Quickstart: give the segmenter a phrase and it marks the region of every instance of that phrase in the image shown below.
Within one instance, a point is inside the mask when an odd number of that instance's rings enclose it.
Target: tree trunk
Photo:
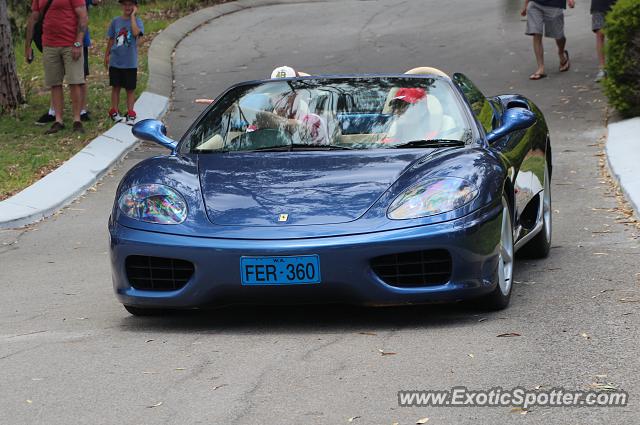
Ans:
[[[15,109],[19,104],[23,103],[23,98],[16,69],[15,58],[13,47],[6,0],[0,0],[0,111],[10,109]]]

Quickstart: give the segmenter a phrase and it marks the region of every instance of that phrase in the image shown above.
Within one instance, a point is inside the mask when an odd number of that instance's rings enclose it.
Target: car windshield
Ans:
[[[276,80],[239,86],[226,93],[200,120],[186,136],[182,145],[184,152],[205,153],[239,151],[362,149],[413,147],[432,147],[440,141],[447,147],[453,142],[467,143],[472,133],[461,105],[448,82],[438,78],[361,77],[357,78],[310,78],[287,80]],[[413,143],[427,140],[434,143]]]

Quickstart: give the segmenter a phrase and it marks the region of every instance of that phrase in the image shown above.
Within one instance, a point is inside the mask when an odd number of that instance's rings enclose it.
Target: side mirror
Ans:
[[[177,146],[177,142],[166,136],[167,131],[165,126],[161,121],[153,119],[145,119],[135,124],[132,129],[132,133],[139,139],[154,142],[173,151]]]
[[[502,125],[496,129],[487,134],[487,139],[490,144],[501,138],[515,131],[526,129],[534,125],[537,120],[535,113],[525,108],[514,107],[506,110],[502,115]]]

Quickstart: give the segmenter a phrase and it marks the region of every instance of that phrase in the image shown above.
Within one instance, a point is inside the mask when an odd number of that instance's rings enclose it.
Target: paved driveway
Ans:
[[[599,164],[605,102],[592,80],[596,68],[587,2],[581,2],[567,16],[571,72],[557,74],[558,59],[550,42],[546,42],[549,78],[534,83],[526,79],[535,66],[516,0],[461,1],[408,0],[340,1],[255,8],[228,15],[196,30],[179,45],[175,56],[176,84],[174,109],[168,118],[171,135],[180,135],[200,110],[192,98],[215,95],[236,81],[266,77],[275,65],[288,64],[311,73],[396,72],[423,64],[466,73],[488,93],[519,92],[532,97],[548,116],[554,147],[554,239],[551,257],[542,261],[518,260],[511,308],[500,313],[482,314],[452,306],[375,309],[319,307],[311,308],[265,308],[239,307],[200,314],[151,319],[131,318],[113,298],[108,260],[106,223],[116,185],[125,170],[141,159],[163,151],[145,144],[86,196],[56,216],[26,230],[0,232],[0,424],[70,424],[162,423],[173,424],[332,424],[351,423],[373,424],[412,423],[429,416],[429,424],[538,424],[637,423],[640,368],[637,353],[639,334],[638,233],[620,222],[615,199],[600,174]],[[629,390],[631,404],[625,408],[535,408],[524,417],[508,408],[400,408],[397,404],[398,389],[447,389],[461,384],[477,389],[501,386],[589,388],[596,381]],[[522,335],[510,338],[495,337],[509,331]]]

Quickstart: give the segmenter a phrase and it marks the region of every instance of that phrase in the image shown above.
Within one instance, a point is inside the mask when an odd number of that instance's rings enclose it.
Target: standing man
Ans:
[[[535,81],[546,77],[544,61],[544,53],[542,41],[543,32],[546,37],[555,39],[560,60],[559,72],[564,72],[568,71],[570,67],[570,61],[569,54],[565,47],[566,45],[566,40],[564,32],[564,11],[567,5],[567,0],[525,0],[524,6],[521,12],[521,16],[527,16],[527,21],[526,34],[533,36],[533,47],[537,63],[537,70],[528,78]],[[568,4],[571,9],[575,6],[575,0],[568,0]]]
[[[611,9],[616,1],[617,0],[592,0],[591,5],[592,25],[592,29],[596,37],[596,48],[599,65],[599,70],[594,81],[598,82],[606,77],[605,62],[605,53],[604,49],[605,41],[605,34],[603,31],[605,24],[605,16]]]
[[[85,84],[82,85],[82,105],[80,117],[81,117],[81,121],[90,121],[90,116],[88,108],[88,83],[87,78],[89,74],[89,48],[91,45],[90,32],[88,26],[83,41],[83,56],[84,66]],[[42,115],[36,122],[37,125],[43,125],[52,123],[56,121],[55,111],[52,102],[49,109],[49,110]],[[91,6],[98,5],[102,0],[85,0],[86,8],[87,6],[87,14]]]
[[[55,111],[55,121],[45,134],[54,134],[64,129],[63,116],[63,108],[64,104],[62,84],[65,78],[70,87],[72,103],[73,119],[73,130],[77,132],[84,132],[80,115],[82,104],[82,87],[84,80],[83,42],[88,23],[88,18],[85,0],[32,0],[32,12],[29,18],[25,43],[25,58],[31,58],[33,54],[31,45],[32,41],[34,24],[40,19],[41,13],[45,13],[43,23],[43,61],[46,86],[50,88],[53,107]]]

